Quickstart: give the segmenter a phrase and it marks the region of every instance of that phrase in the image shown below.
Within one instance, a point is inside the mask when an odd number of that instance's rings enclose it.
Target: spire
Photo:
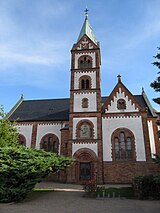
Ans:
[[[85,14],[85,20],[80,33],[77,41],[77,42],[86,34],[97,46],[97,41],[92,29],[88,20],[88,9],[87,8],[84,10]]]

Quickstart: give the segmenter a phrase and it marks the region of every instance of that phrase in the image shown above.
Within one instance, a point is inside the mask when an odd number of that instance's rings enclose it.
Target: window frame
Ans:
[[[112,134],[111,141],[112,139],[112,156],[113,160],[118,162],[119,161],[132,161],[136,160],[135,145],[135,139],[134,135],[129,129],[125,128],[118,128],[120,129],[116,129]],[[127,145],[130,144],[130,147]],[[123,133],[123,137],[122,139],[122,135]],[[131,139],[128,141],[126,140]],[[121,139],[120,137],[121,134]]]

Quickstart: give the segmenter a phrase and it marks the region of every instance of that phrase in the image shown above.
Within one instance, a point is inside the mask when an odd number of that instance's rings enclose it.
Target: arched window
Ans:
[[[89,79],[86,79],[86,89],[89,89],[90,87],[90,83]]]
[[[81,89],[85,89],[85,80],[83,78],[81,81]]]
[[[123,128],[121,129],[117,129],[112,135],[112,153],[115,160],[130,160],[134,159],[135,155],[134,139],[134,135],[133,134],[130,130]]]
[[[21,146],[22,145],[26,146],[26,139],[24,135],[20,134],[19,134],[18,138],[18,142]]]
[[[59,154],[58,153],[59,140],[57,136],[53,134],[49,134],[45,135],[42,139],[40,144],[40,148],[45,150],[46,151],[55,153]]]
[[[82,108],[88,108],[88,99],[87,98],[83,98],[82,101]]]
[[[117,102],[117,109],[122,110],[126,109],[126,101],[123,99],[119,99]]]
[[[77,131],[76,129],[77,138],[82,139],[89,139],[93,138],[93,123],[91,121],[85,120],[87,121],[82,121],[77,124]]]
[[[92,68],[92,58],[89,56],[81,56],[79,59],[79,68],[83,69],[84,67],[84,69],[87,68]]]
[[[91,77],[86,75],[82,76],[79,80],[79,88],[82,89],[86,90],[87,89],[91,89]]]

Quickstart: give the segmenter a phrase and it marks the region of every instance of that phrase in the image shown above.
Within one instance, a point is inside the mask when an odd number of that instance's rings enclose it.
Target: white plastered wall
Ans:
[[[153,127],[153,123],[150,119],[150,121],[147,121],[149,133],[150,145],[152,158],[153,157],[155,156],[152,154],[156,154],[155,141]]]
[[[37,128],[37,135],[36,144],[36,148],[39,149],[40,147],[40,143],[43,136],[47,134],[51,134],[49,133],[56,135],[58,137],[59,141],[59,150],[60,152],[61,140],[61,134],[60,129],[62,128],[61,124],[57,124],[59,123],[55,124],[39,124]]]
[[[119,92],[116,93],[116,96],[114,96],[114,100],[111,100],[111,104],[109,105],[108,106],[108,111],[106,108],[106,113],[109,112],[113,113],[117,112],[121,112],[122,110],[117,109],[117,103],[118,99],[124,99],[126,102],[126,109],[122,111],[129,112],[135,112],[139,111],[137,107],[136,109],[134,102],[133,104],[131,100],[129,100],[128,96],[126,96],[124,92],[122,92],[121,88],[119,88]]]
[[[135,140],[136,156],[136,160],[139,161],[146,161],[145,147],[144,142],[144,137],[143,133],[142,120],[140,116],[134,116],[120,117],[116,116],[118,117],[104,118],[103,117],[102,122],[103,140],[103,160],[106,161],[112,161],[111,150],[112,152],[111,139],[112,133],[118,128],[126,128],[130,130],[134,134]]]
[[[94,139],[97,139],[97,117],[86,117],[82,118],[73,118],[73,139],[76,139],[76,129],[78,122],[82,121],[83,120],[88,120],[92,122],[94,126]]]
[[[93,151],[94,151],[94,152],[98,157],[97,144],[98,143],[82,143],[74,144],[73,142],[72,147],[72,156],[73,156],[75,152],[82,148],[87,148]]]
[[[90,112],[97,111],[96,93],[97,92],[92,92],[88,93],[84,93],[76,94],[75,92],[74,97],[74,112]],[[83,98],[87,98],[88,100],[88,108],[82,108],[82,100]]]
[[[23,125],[18,125],[15,127],[19,130],[17,131],[24,136],[26,140],[26,145],[27,147],[31,147],[31,143],[32,133],[32,129],[33,125],[31,124],[25,124]]]
[[[86,75],[90,77],[91,79],[91,88],[94,89],[96,88],[96,71],[86,71],[88,72],[82,71],[84,72],[75,72],[74,75],[74,89],[79,89],[79,81],[80,77]]]
[[[86,55],[93,57],[92,58],[92,67],[95,68],[96,66],[95,52],[89,52],[91,53],[86,52],[88,53],[76,53],[75,56],[75,67],[73,68],[78,69],[78,60],[81,56]]]

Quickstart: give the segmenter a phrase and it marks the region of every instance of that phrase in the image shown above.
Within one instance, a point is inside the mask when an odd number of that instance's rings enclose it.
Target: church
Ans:
[[[42,149],[62,155],[73,157],[75,160],[73,165],[66,171],[60,172],[49,178],[56,181],[79,184],[87,180],[95,180],[99,183],[131,183],[134,176],[154,174],[158,174],[160,169],[152,160],[153,154],[160,154],[160,143],[157,132],[158,131],[157,120],[158,118],[157,113],[152,107],[144,90],[138,95],[133,95],[127,87],[123,83],[120,75],[117,76],[117,82],[110,95],[103,97],[101,95],[101,80],[100,73],[101,59],[100,46],[89,23],[87,10],[86,9],[85,19],[77,41],[72,47],[71,52],[70,98],[58,99],[34,100],[24,100],[23,95],[11,110],[8,115],[10,121],[17,121],[17,126],[19,133],[19,143],[31,148]]]

